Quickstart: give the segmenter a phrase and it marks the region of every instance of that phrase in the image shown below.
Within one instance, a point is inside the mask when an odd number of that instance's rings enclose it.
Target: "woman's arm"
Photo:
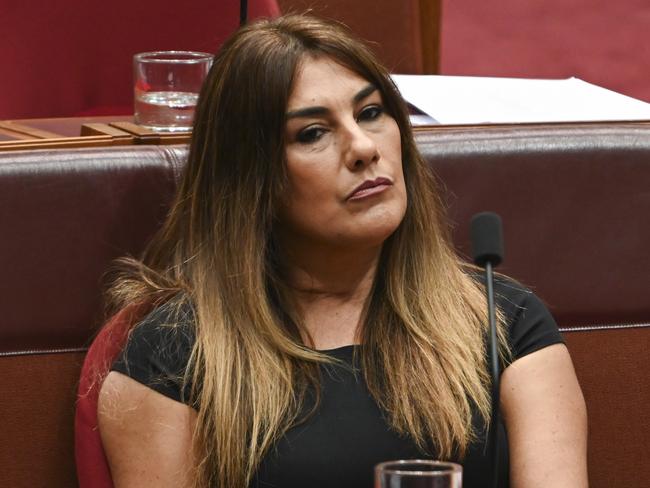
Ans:
[[[563,344],[555,344],[520,358],[507,367],[502,376],[500,390],[502,411],[508,433],[510,456],[510,472],[511,488],[584,488],[588,486],[587,471],[587,420],[585,404],[568,351]]]
[[[195,420],[195,411],[183,404],[166,397],[159,393],[118,372],[110,372],[100,390],[98,406],[98,421],[102,441],[109,464],[115,488],[143,488],[152,487],[161,488],[170,487],[179,488],[191,486],[192,463],[191,448],[191,441]]]

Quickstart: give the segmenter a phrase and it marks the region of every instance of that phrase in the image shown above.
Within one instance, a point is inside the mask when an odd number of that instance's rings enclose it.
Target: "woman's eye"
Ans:
[[[370,106],[366,107],[362,110],[358,116],[358,121],[370,121],[374,120],[378,118],[383,114],[384,110],[383,106],[375,105]]]
[[[297,138],[298,142],[307,144],[312,143],[318,141],[322,137],[325,132],[325,130],[319,127],[310,127],[303,130],[298,133]]]

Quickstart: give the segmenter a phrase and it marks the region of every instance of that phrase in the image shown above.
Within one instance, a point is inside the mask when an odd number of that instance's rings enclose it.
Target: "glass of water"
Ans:
[[[399,460],[380,463],[375,468],[375,488],[462,488],[462,467],[456,463],[424,460]]]
[[[136,123],[157,132],[175,132],[190,131],[192,127],[194,112],[201,86],[212,64],[213,54],[190,51],[156,51],[136,54],[134,58],[134,114]]]

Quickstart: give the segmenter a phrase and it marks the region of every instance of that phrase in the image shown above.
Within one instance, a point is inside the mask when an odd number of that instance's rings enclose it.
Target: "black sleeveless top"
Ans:
[[[418,449],[410,438],[400,436],[389,427],[382,412],[368,391],[360,371],[355,349],[364,346],[346,346],[323,352],[352,366],[347,368],[336,365],[322,366],[321,402],[315,414],[289,430],[264,457],[251,484],[250,488],[373,488],[373,467],[380,462],[399,459],[433,459]],[[193,342],[191,311],[187,312],[179,327],[170,327],[170,308],[164,305],[151,312],[133,331],[125,350],[113,365],[112,369],[124,374],[174,400],[179,401],[189,398],[189,386],[182,392],[181,381]],[[563,342],[552,315],[532,292],[509,280],[498,278],[495,284],[496,299],[507,320],[510,343],[514,360],[550,345]],[[484,488],[491,478],[491,467],[486,442],[486,426],[476,414],[472,425],[480,438],[470,446],[464,458],[451,460],[463,464],[463,488]],[[500,454],[499,474],[501,488],[508,486],[508,454],[507,435],[503,422],[499,418]]]

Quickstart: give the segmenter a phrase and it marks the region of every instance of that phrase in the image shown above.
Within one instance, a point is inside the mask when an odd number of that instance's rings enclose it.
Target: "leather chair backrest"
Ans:
[[[0,153],[0,307],[3,311],[0,323],[0,414],[3,440],[0,444],[0,485],[15,487],[32,486],[71,487],[76,485],[74,458],[73,423],[77,384],[86,349],[104,318],[102,306],[102,277],[113,259],[126,253],[137,255],[165,217],[186,152],[186,147],[160,146],[127,146],[95,149],[17,151]]]
[[[647,298],[650,257],[646,251],[650,236],[650,127],[638,125],[555,126],[544,127],[431,129],[417,132],[417,142],[424,156],[440,176],[453,227],[453,237],[461,252],[468,253],[467,224],[475,211],[497,210],[503,216],[507,256],[501,270],[531,286],[548,304],[563,329],[587,402],[590,421],[590,470],[592,487],[642,488],[650,475],[645,453],[650,427],[646,406],[650,403],[647,369],[650,332],[650,302]],[[73,433],[74,397],[85,350],[102,322],[101,280],[112,259],[125,254],[138,255],[165,215],[188,152],[186,146],[136,146],[83,149],[0,152],[0,307],[4,311],[0,323],[0,414],[5,442],[0,443],[0,472],[3,486],[75,486],[73,460]]]
[[[504,226],[505,260],[499,270],[529,284],[544,298],[563,327],[605,326],[650,322],[650,302],[647,291],[650,284],[650,255],[645,249],[650,242],[650,127],[642,125],[549,126],[424,131],[418,137],[419,148],[445,184],[454,240],[463,254],[470,255],[468,221],[474,213],[483,210],[491,210],[501,214]]]
[[[478,130],[455,129],[438,132],[424,131],[418,138],[419,147],[439,175],[444,186],[455,242],[462,253],[470,255],[468,223],[474,213],[485,210],[495,211],[502,216],[504,228],[505,260],[499,270],[516,278],[533,288],[548,305],[559,323],[568,346],[586,399],[589,419],[589,474],[592,488],[620,487],[641,488],[650,480],[650,466],[645,455],[650,437],[650,378],[648,374],[650,335],[650,132],[649,125],[612,125],[485,128]]]

